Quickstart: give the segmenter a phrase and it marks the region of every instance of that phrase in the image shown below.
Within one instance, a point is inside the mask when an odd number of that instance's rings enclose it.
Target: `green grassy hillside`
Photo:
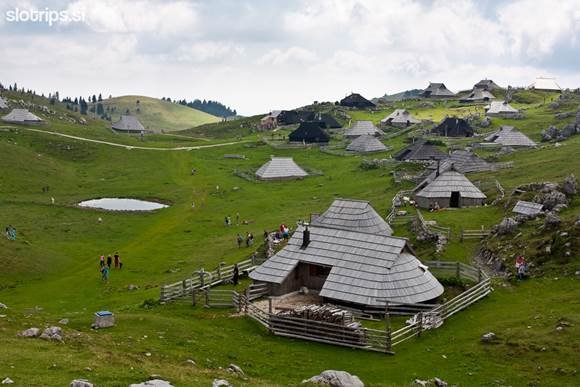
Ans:
[[[115,121],[128,110],[137,117],[147,130],[158,132],[168,132],[186,129],[209,123],[217,122],[221,120],[220,118],[192,108],[154,98],[142,96],[123,96],[107,99],[102,102],[105,108],[116,109],[112,112],[108,112],[112,117],[113,121]],[[139,101],[139,112],[137,109],[137,101]]]
[[[293,386],[326,369],[342,369],[358,375],[368,386],[407,386],[416,378],[425,379],[436,376],[458,386],[576,386],[580,332],[578,256],[571,257],[565,273],[553,268],[549,276],[540,276],[521,282],[494,278],[494,292],[467,310],[448,319],[442,327],[396,347],[397,355],[391,356],[272,336],[254,321],[236,314],[233,309],[209,309],[190,306],[187,301],[162,305],[143,301],[159,298],[159,285],[184,279],[202,266],[209,270],[221,262],[232,263],[249,256],[255,248],[237,248],[237,232],[259,234],[282,223],[293,225],[313,212],[323,212],[336,196],[369,200],[378,213],[385,215],[397,190],[411,187],[410,183],[395,184],[390,171],[406,166],[393,163],[382,169],[361,170],[361,160],[378,156],[337,156],[312,148],[276,149],[257,141],[260,135],[231,126],[221,137],[236,143],[222,148],[209,148],[187,151],[155,151],[117,147],[2,126],[0,132],[0,227],[12,224],[18,231],[17,241],[0,238],[0,301],[9,307],[0,311],[0,380],[9,376],[17,385],[36,386],[66,385],[74,378],[87,378],[98,386],[125,386],[145,380],[156,373],[178,386],[207,386],[215,378],[226,378],[236,386]],[[556,147],[552,144],[501,156],[500,161],[514,161],[514,168],[468,176],[485,184],[498,179],[508,191],[525,182],[559,180],[571,173],[580,174],[580,135]],[[236,169],[255,170],[272,156],[292,156],[299,165],[325,174],[300,181],[254,183],[233,175]],[[451,229],[487,227],[500,221],[509,212],[499,205],[424,214]],[[112,213],[77,208],[80,200],[102,197],[159,198],[172,206],[155,213]],[[112,134],[100,120],[89,120],[88,125],[75,125],[47,115],[50,125],[45,130],[139,146],[138,139]],[[533,104],[522,104],[528,115],[516,125],[535,140],[549,124],[563,125],[539,95],[532,94]],[[462,243],[454,236],[442,254],[436,254],[432,245],[423,245],[412,239],[421,258],[471,262],[479,242]],[[64,344],[17,337],[17,333],[32,326],[42,327],[61,325],[65,333]],[[112,271],[109,283],[101,282],[97,257],[119,250],[126,268]],[[209,142],[156,134],[143,144],[159,148],[187,144],[204,144]],[[95,310],[113,310],[118,322],[115,328],[95,331],[90,328]],[[421,107],[419,102],[405,102],[416,115],[440,117],[456,108],[445,104]],[[352,118],[379,121],[386,112],[348,111]],[[384,141],[393,149],[379,156],[388,157],[405,146],[404,135]],[[577,199],[560,215],[569,225],[580,213]],[[250,224],[225,228],[223,218],[238,213]],[[223,371],[231,362],[240,365],[248,375],[245,380]],[[480,336],[491,330],[499,336],[496,345],[483,345]],[[405,226],[397,226],[396,235],[413,237]],[[225,153],[245,154],[246,160],[224,158]],[[509,120],[494,120],[494,127]],[[64,317],[71,321],[65,325],[58,322]],[[486,189],[487,196],[494,197],[493,189]]]

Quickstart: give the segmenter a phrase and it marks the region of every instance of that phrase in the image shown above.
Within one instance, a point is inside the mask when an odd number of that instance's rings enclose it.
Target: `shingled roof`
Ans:
[[[273,180],[296,179],[308,176],[308,173],[298,166],[291,157],[272,157],[270,161],[261,166],[256,172],[256,177],[261,180]]]
[[[376,127],[371,121],[355,121],[351,127],[346,130],[345,137],[352,138],[364,135],[379,136],[384,135],[384,132]]]
[[[10,113],[2,117],[2,121],[10,123],[21,123],[25,124],[29,123],[32,124],[45,122],[42,119],[30,112],[26,109],[13,109]]]
[[[406,239],[389,236],[312,225],[309,229],[309,243],[303,248],[304,226],[299,226],[286,247],[273,256],[253,271],[250,276],[253,280],[279,284],[289,277],[299,264],[312,264],[331,268],[322,286],[319,295],[323,297],[341,302],[352,303],[370,306],[384,306],[384,300],[395,303],[418,303],[431,300],[442,294],[444,290],[441,284],[413,254],[407,243]]]
[[[542,77],[538,77],[529,87],[530,89],[550,91],[561,91],[562,89],[557,83],[555,79],[555,78]]]
[[[431,132],[440,136],[451,137],[472,137],[474,134],[474,130],[465,119],[454,117],[446,117],[441,123],[431,130]]]
[[[0,109],[7,109],[8,107],[8,106],[5,100],[0,96]]]
[[[122,115],[118,121],[112,124],[112,128],[116,131],[131,133],[139,133],[146,130],[144,127],[135,116],[129,115]]]
[[[341,125],[331,114],[327,113],[321,113],[323,114],[318,114],[314,120],[319,122],[323,122],[324,123],[326,128],[339,128],[343,127]]]
[[[449,170],[442,173],[437,177],[417,194],[418,197],[431,198],[450,198],[453,192],[459,192],[462,198],[481,199],[485,199],[486,195],[482,192],[470,181],[462,174],[454,170]]]
[[[399,161],[418,161],[439,160],[447,158],[449,156],[444,153],[438,150],[436,146],[430,142],[420,139],[394,155],[394,158]]]
[[[485,79],[480,81],[474,85],[474,89],[480,89],[489,91],[492,90],[500,89],[502,88],[498,85],[492,80]]]
[[[512,211],[519,214],[529,216],[535,216],[539,214],[543,209],[543,205],[539,203],[530,202],[526,201],[521,201],[521,200],[517,202]]]
[[[396,109],[392,113],[382,120],[381,119],[381,124],[388,125],[399,125],[397,126],[416,124],[421,122],[421,120],[417,119],[411,115],[411,113],[404,109]]]
[[[443,83],[433,83],[431,82],[427,88],[421,93],[421,96],[425,98],[451,98],[456,95],[448,89]]]
[[[348,96],[342,99],[339,103],[341,106],[357,108],[361,108],[374,107],[375,105],[374,103],[361,96],[362,95],[355,93],[353,93]]]
[[[492,93],[487,90],[478,88],[474,88],[468,96],[468,97],[462,100],[463,101],[488,101],[494,99],[495,99],[495,97]]]
[[[519,112],[517,109],[513,108],[510,104],[505,101],[492,101],[486,111],[486,115],[491,116],[507,117],[516,116]]]
[[[386,221],[375,211],[368,201],[349,199],[336,199],[324,213],[313,220],[311,224],[319,226],[325,226],[354,231],[358,231],[375,234],[386,235],[392,235],[393,231]]]
[[[363,135],[354,139],[346,148],[347,151],[361,153],[365,153],[385,151],[388,149],[385,145],[374,136],[367,135]]]
[[[330,141],[330,136],[325,132],[321,126],[325,124],[320,121],[312,121],[310,122],[302,122],[298,128],[292,132],[289,136],[289,141],[294,142],[317,143],[326,143]]]
[[[524,134],[512,126],[502,126],[499,130],[484,139],[488,142],[493,142],[504,146],[521,147],[529,147],[536,146],[536,143],[529,138]]]

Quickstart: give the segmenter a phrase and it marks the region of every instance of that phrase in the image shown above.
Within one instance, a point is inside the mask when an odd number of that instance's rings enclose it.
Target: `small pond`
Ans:
[[[160,203],[135,199],[121,198],[102,198],[100,199],[96,199],[83,201],[77,204],[81,207],[92,208],[113,211],[151,211],[168,207],[167,205]]]

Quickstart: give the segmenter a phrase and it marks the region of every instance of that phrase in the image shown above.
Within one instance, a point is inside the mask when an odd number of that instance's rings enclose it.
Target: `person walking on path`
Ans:
[[[525,258],[521,255],[520,255],[516,257],[515,265],[517,276],[518,280],[523,280],[525,276],[527,265]]]
[[[114,256],[114,265],[115,269],[120,269],[120,257],[118,252],[116,252]]]
[[[244,240],[244,239],[240,233],[238,233],[237,236],[237,240],[238,248],[241,248],[242,244]]]
[[[112,263],[112,258],[110,254],[109,254],[107,258],[107,266],[110,270]]]
[[[108,281],[109,277],[109,268],[108,266],[104,266],[101,268],[102,280],[104,281]]]
[[[239,282],[239,269],[238,264],[235,264],[233,270],[233,274],[232,281],[234,286],[237,286]]]
[[[103,255],[101,255],[99,259],[100,266],[101,270],[105,265],[105,256]]]

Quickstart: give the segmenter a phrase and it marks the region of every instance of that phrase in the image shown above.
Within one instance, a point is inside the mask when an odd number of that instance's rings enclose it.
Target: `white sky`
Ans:
[[[469,88],[481,78],[491,78],[501,85],[526,86],[537,76],[554,76],[562,87],[580,87],[580,0],[448,0],[444,1],[382,0],[215,0],[211,1],[159,0],[51,0],[47,1],[3,0],[0,4],[0,81],[6,85],[13,83],[45,93],[58,90],[62,96],[139,94],[158,97],[215,99],[246,115],[305,105],[315,101],[336,101],[354,90],[369,98],[413,88],[424,88],[429,81],[443,82],[454,91]],[[50,27],[47,23],[8,22],[5,12],[20,9],[83,11],[85,22],[60,22]]]

